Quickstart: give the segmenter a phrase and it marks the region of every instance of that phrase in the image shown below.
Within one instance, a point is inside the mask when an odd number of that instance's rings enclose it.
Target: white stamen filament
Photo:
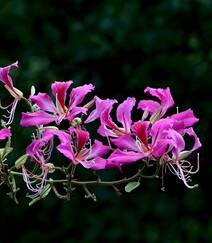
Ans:
[[[35,197],[39,196],[46,184],[46,178],[48,173],[48,169],[42,167],[42,173],[39,175],[34,176],[30,176],[27,172],[24,166],[22,166],[23,178],[26,184],[28,189],[35,194],[29,196],[32,198],[36,198]],[[37,183],[36,183],[38,178],[42,180],[41,181]],[[34,180],[29,180],[33,178],[36,177],[36,179]],[[33,185],[35,182],[36,184],[33,186]]]
[[[13,122],[16,108],[17,105],[19,100],[17,99],[15,99],[8,107],[12,106],[11,110],[7,110],[8,114],[9,114],[8,116],[4,115],[2,116],[4,117],[9,120],[6,122],[6,126],[10,125],[12,122]]]

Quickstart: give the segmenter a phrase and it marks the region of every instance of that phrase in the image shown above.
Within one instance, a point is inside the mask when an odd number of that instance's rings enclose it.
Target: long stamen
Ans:
[[[191,179],[189,178],[186,178],[179,164],[178,163],[176,164],[179,170],[179,172],[181,176],[181,178],[179,177],[184,183],[187,187],[191,189],[199,186],[197,185],[199,184],[196,184],[192,186],[190,186],[187,182],[188,179]]]
[[[200,167],[199,164],[199,152],[197,155],[197,169],[194,171],[190,171],[191,174],[194,174],[198,172]]]
[[[8,120],[6,124],[7,125],[9,125],[13,122],[16,108],[17,105],[19,100],[17,99],[15,99],[12,104],[12,107],[10,111],[8,109],[7,111],[9,114],[9,116],[3,116],[6,117]]]
[[[48,169],[42,167],[42,172],[39,176],[35,176],[38,178],[42,178],[40,182],[36,183],[38,181],[36,180],[31,180],[34,176],[33,177],[28,174],[26,168],[23,166],[22,165],[23,178],[26,184],[28,189],[35,194],[29,196],[32,198],[36,198],[35,197],[39,196],[46,184],[46,178],[48,173]],[[34,186],[32,185],[35,184]]]

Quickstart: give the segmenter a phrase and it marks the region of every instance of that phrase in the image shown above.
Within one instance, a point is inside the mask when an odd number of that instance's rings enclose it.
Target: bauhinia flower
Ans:
[[[70,159],[72,163],[76,165],[78,164],[82,164],[85,168],[97,170],[100,169],[104,169],[106,165],[106,160],[101,156],[103,156],[110,150],[109,146],[103,145],[101,141],[95,140],[93,145],[91,145],[91,143],[88,132],[83,130],[72,128],[70,128],[70,132],[69,134],[65,132],[61,131],[50,131],[48,132],[53,133],[59,137],[61,143],[57,147],[58,151],[59,151],[65,156],[69,159]]]
[[[132,133],[121,136],[117,138],[111,139],[112,143],[114,143],[118,148],[112,153],[108,159],[108,164],[120,166],[127,163],[131,163],[143,159],[148,158],[155,159],[155,155],[159,156],[165,152],[166,147],[167,143],[164,137],[164,130],[168,128],[168,124],[163,124],[160,129],[156,132],[152,133],[149,121],[138,121],[132,125]],[[154,127],[153,130],[154,132]]]
[[[49,161],[53,147],[53,134],[48,133],[44,131],[41,138],[37,139],[33,139],[33,140],[26,150],[26,154],[30,157],[32,164],[33,162],[34,167],[33,171],[29,171],[24,164],[21,166],[23,175],[23,178],[29,190],[33,193],[33,194],[29,197],[34,198],[40,195],[46,185],[46,181],[49,170],[50,169],[48,161]]]
[[[85,96],[94,89],[94,86],[91,84],[80,86],[72,89],[70,95],[69,103],[66,106],[66,98],[68,89],[72,83],[72,81],[62,82],[57,82],[57,81],[52,84],[51,89],[52,89],[52,93],[55,97],[56,101],[56,106],[53,102],[49,95],[45,93],[38,93],[38,95],[31,96],[30,100],[38,106],[39,110],[34,112],[22,113],[21,125],[23,126],[44,125],[55,121],[58,126],[64,119],[71,121],[80,113],[86,113],[87,109],[79,106],[84,99]]]
[[[6,109],[10,107],[12,108],[8,111],[9,115],[8,116],[4,116],[9,120],[7,120],[6,125],[8,125],[12,123],[14,118],[15,111],[18,101],[23,97],[23,93],[19,90],[13,86],[13,82],[12,79],[9,74],[11,68],[14,67],[18,67],[18,61],[8,66],[0,68],[0,81],[2,81],[5,85],[5,87],[14,98],[14,101],[6,107],[5,108]],[[1,107],[3,108],[5,107]]]

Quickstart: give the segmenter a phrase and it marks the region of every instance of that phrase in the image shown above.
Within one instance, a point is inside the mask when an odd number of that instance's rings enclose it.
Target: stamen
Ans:
[[[200,167],[199,164],[199,153],[197,153],[197,169],[194,171],[189,172],[192,174],[194,174],[198,172]]]
[[[6,124],[6,126],[11,124],[13,122],[16,108],[17,105],[19,100],[17,99],[15,99],[12,104],[12,107],[10,111],[8,109],[7,111],[9,114],[9,116],[3,116],[6,117],[8,120]]]
[[[48,173],[48,169],[42,167],[42,172],[39,176],[37,175],[35,180],[31,180],[34,176],[33,177],[28,174],[26,168],[23,166],[22,165],[23,178],[26,184],[28,189],[35,194],[31,195],[30,194],[30,198],[34,198],[38,196],[39,196],[46,184],[46,178]],[[38,178],[42,178],[40,182],[36,183]],[[32,185],[35,184],[34,186]]]

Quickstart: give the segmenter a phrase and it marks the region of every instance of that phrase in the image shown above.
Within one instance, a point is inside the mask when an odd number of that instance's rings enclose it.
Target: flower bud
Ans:
[[[48,163],[45,165],[48,169],[49,174],[50,173],[54,173],[55,172],[55,168],[53,163]]]
[[[36,91],[34,85],[32,85],[31,88],[30,96],[34,96]]]
[[[46,126],[43,128],[47,129],[56,130],[60,130],[55,126]]]
[[[159,108],[155,113],[154,112],[150,118],[151,125],[152,124],[154,124],[160,117],[160,113],[161,115],[162,108]]]
[[[16,169],[19,169],[26,163],[28,156],[29,155],[25,154],[20,157],[15,161],[15,165]]]
[[[81,118],[77,117],[75,118],[71,121],[71,126],[76,127],[78,127],[82,122]]]
[[[184,151],[183,151],[179,153],[179,158],[178,156],[179,160],[182,160],[186,158],[190,153],[191,152],[186,150]]]

